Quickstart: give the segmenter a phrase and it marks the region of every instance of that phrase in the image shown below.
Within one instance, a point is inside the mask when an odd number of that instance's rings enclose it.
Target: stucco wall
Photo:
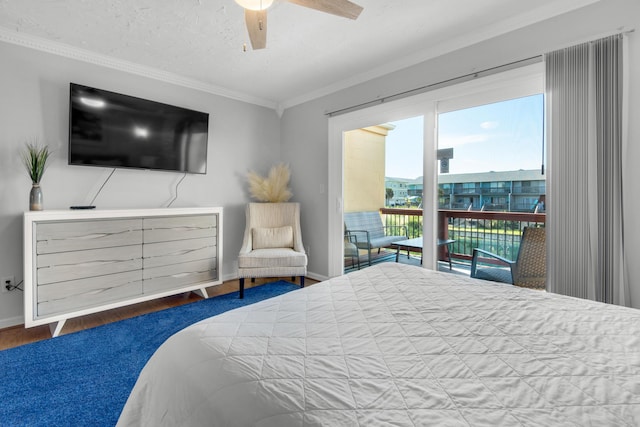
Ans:
[[[385,202],[385,147],[386,138],[390,127],[381,125],[352,130],[345,134],[344,157],[344,208],[345,212],[368,211],[376,211],[383,207]]]

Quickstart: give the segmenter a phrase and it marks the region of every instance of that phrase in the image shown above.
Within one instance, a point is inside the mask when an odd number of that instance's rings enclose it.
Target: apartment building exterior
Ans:
[[[415,179],[395,178],[385,177],[385,189],[388,188],[392,190],[393,195],[391,198],[387,198],[386,202],[386,206],[393,207],[406,205],[409,195],[408,191],[410,185],[414,188],[418,185],[417,181],[420,180],[420,196],[422,193],[422,177]]]
[[[545,177],[540,170],[519,170],[513,171],[474,173],[466,174],[442,174],[438,176],[438,209],[444,209],[498,211],[519,212],[543,212],[545,203],[546,183]],[[387,206],[405,206],[408,200],[414,200],[422,195],[422,176],[415,179],[394,178],[386,177],[384,186],[393,190],[395,196],[387,201]]]

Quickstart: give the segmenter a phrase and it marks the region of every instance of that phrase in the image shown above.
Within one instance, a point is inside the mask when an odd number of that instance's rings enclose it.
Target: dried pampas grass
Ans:
[[[252,197],[258,201],[275,203],[280,202],[286,202],[292,197],[292,193],[288,187],[290,176],[290,171],[288,165],[284,164],[280,164],[272,167],[267,177],[263,177],[252,171],[249,172],[247,178],[249,185],[249,190]]]

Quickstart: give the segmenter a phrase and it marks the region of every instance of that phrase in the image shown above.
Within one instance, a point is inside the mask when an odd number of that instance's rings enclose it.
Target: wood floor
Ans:
[[[176,295],[93,314],[67,320],[60,335],[78,331],[156,311],[191,303],[203,298],[191,292]],[[51,338],[51,333],[48,325],[40,326],[26,329],[23,325],[18,325],[0,330],[0,350],[16,347],[21,345]],[[238,280],[231,280],[217,286],[207,288],[208,295],[212,297],[237,291],[239,287]],[[275,278],[257,279],[254,284],[249,280],[245,280],[245,288],[256,286],[276,280]],[[305,286],[317,283],[314,279],[305,278]],[[289,281],[289,278],[282,278]]]

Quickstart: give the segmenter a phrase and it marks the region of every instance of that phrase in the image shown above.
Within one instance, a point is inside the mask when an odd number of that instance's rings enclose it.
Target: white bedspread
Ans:
[[[640,426],[640,311],[467,278],[394,263],[385,263],[207,319],[176,334],[160,347],[141,373],[118,423],[122,426],[472,426]]]

